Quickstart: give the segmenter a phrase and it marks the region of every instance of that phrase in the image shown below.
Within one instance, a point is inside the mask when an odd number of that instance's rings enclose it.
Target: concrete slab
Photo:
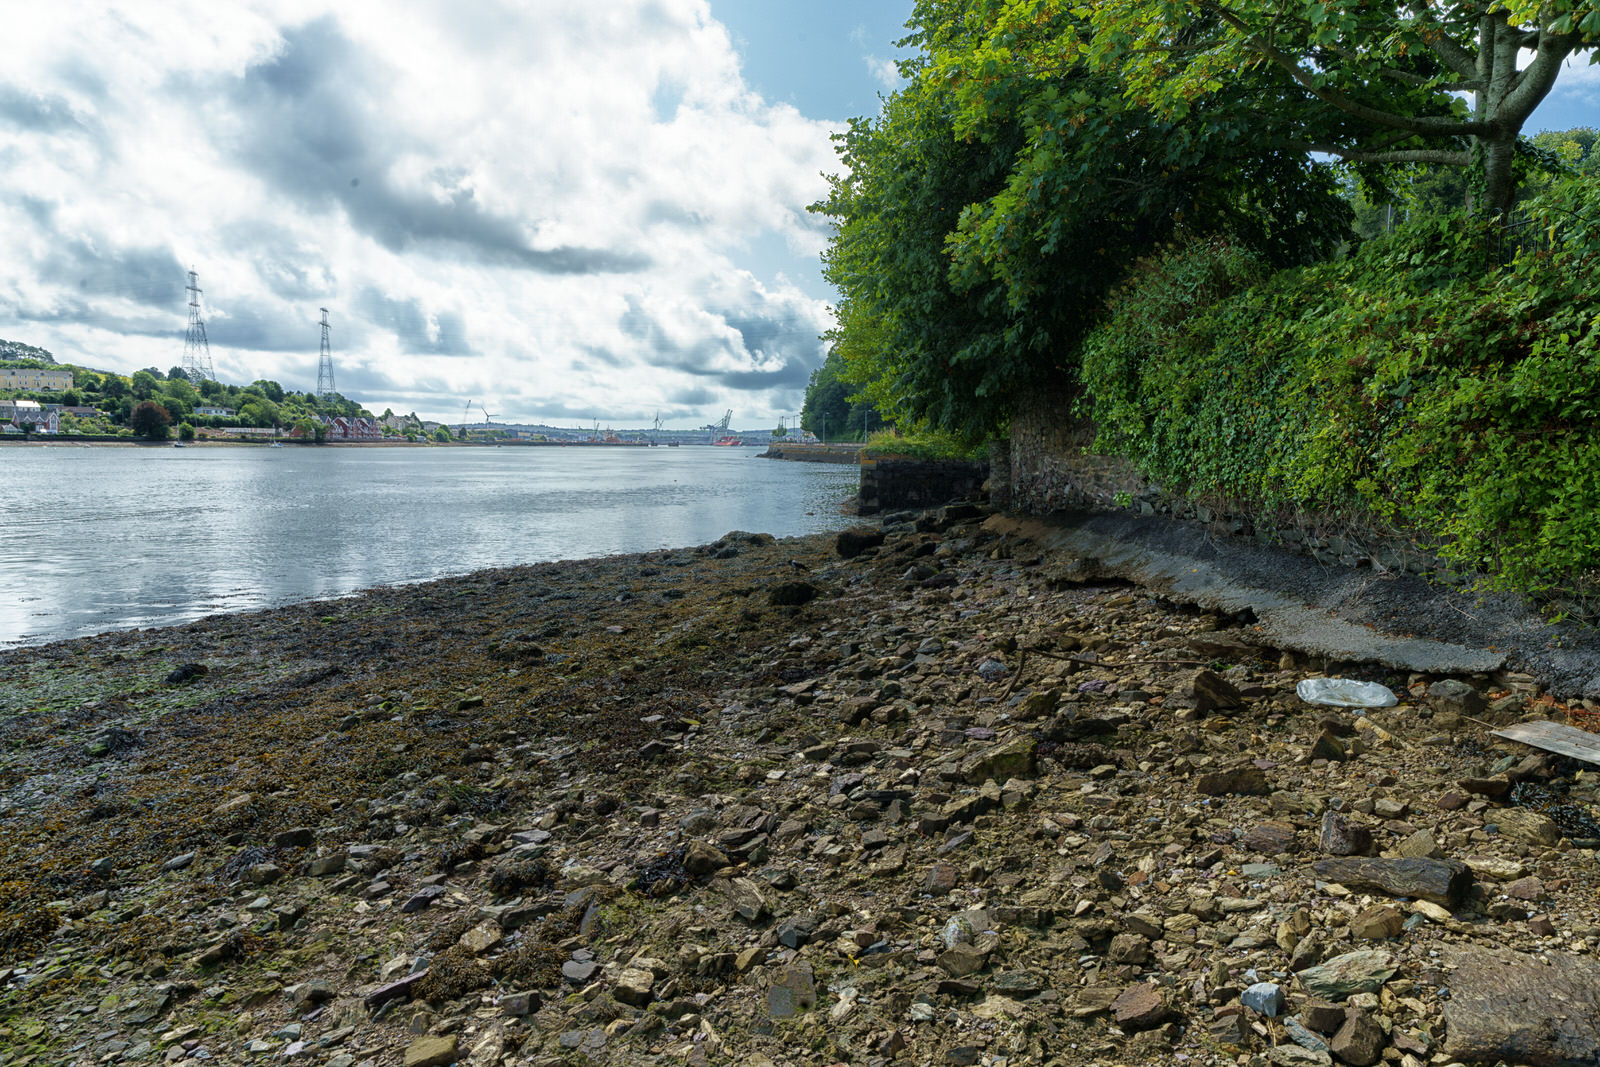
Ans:
[[[1126,579],[1173,599],[1229,614],[1252,611],[1258,621],[1254,630],[1262,644],[1314,657],[1379,664],[1396,669],[1432,674],[1490,673],[1507,666],[1506,652],[1485,646],[1419,635],[1370,622],[1352,601],[1349,585],[1354,580],[1369,589],[1376,576],[1331,572],[1312,561],[1246,544],[1219,546],[1213,539],[1176,536],[1150,522],[1092,513],[1038,519],[996,514],[984,524],[993,532],[1026,539],[1053,553],[1093,561],[1093,572]]]

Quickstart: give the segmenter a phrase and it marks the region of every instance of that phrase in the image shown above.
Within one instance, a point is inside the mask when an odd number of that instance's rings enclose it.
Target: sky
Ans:
[[[11,13],[0,86],[0,337],[46,347],[60,360],[121,371],[181,365],[187,316],[186,270],[198,272],[213,365],[220,379],[241,385],[262,377],[308,392],[317,386],[321,308],[328,308],[337,389],[371,409],[455,420],[470,400],[505,422],[630,426],[698,427],[732,409],[736,427],[770,426],[799,412],[808,376],[823,361],[831,295],[818,270],[828,228],[805,208],[825,193],[824,173],[839,170],[829,135],[854,115],[873,114],[896,79],[891,61],[911,0],[783,4],[754,0],[480,0],[271,0],[98,4],[64,0]]]
[[[181,366],[187,313],[186,270],[197,271],[216,376],[241,385],[262,377],[308,392],[317,386],[320,308],[329,309],[337,389],[371,408],[455,421],[470,401],[500,421],[574,425],[699,427],[732,409],[737,427],[770,426],[799,412],[807,379],[822,360],[832,294],[819,275],[827,224],[806,211],[838,167],[829,136],[899,84],[892,60],[913,0],[601,0],[477,0],[265,0],[107,4],[59,0],[9,14],[7,58],[0,81],[0,337],[48,348],[61,360],[120,371]],[[1600,69],[1583,63],[1567,72],[1525,132],[1600,123]]]

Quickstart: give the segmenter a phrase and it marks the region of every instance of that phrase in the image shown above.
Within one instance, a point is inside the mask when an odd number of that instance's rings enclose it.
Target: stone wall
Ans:
[[[1415,540],[1366,516],[1306,511],[1267,511],[1239,501],[1187,496],[1171,491],[1145,477],[1130,460],[1090,453],[1095,434],[1092,424],[1073,418],[1066,403],[1040,399],[1018,408],[1013,416],[1009,441],[1000,445],[1008,455],[1010,509],[1037,516],[1065,510],[1128,509],[1147,516],[1161,515],[1202,524],[1215,534],[1242,536],[1311,556],[1327,565],[1370,566],[1383,570],[1433,574],[1445,566]]]
[[[1012,508],[1037,515],[1066,509],[1108,507],[1140,500],[1151,494],[1151,485],[1131,462],[1120,458],[1092,455],[1087,451],[1095,436],[1092,425],[1072,417],[1067,403],[1040,399],[1018,410],[1013,416],[1009,444]]]
[[[979,494],[989,474],[989,463],[976,461],[897,459],[864,460],[861,465],[859,496],[859,513],[865,515],[887,510],[935,507]]]
[[[857,444],[795,444],[772,442],[760,457],[793,461],[841,464],[857,464],[860,460],[861,446]]]

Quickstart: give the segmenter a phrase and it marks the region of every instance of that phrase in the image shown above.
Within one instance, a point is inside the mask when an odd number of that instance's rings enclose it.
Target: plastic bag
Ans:
[[[1297,695],[1307,703],[1339,707],[1370,708],[1395,706],[1399,701],[1393,692],[1381,684],[1342,678],[1324,678],[1303,679],[1297,686]]]

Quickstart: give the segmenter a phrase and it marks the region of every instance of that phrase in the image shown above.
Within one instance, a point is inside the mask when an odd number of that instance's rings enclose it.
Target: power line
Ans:
[[[186,333],[182,369],[191,382],[198,383],[215,378],[201,305],[202,290],[198,286],[196,272],[191,269],[188,273],[189,283],[186,290],[190,293],[188,327]]]

